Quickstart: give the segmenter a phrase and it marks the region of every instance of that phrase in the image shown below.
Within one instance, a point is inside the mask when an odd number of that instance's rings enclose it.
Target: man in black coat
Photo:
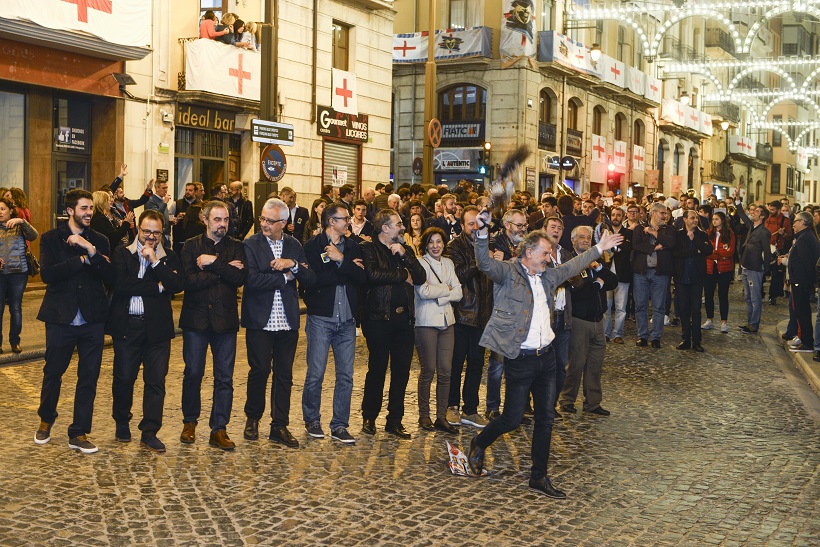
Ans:
[[[284,228],[288,220],[288,206],[281,200],[272,197],[265,203],[260,215],[261,231],[244,241],[247,264],[247,279],[242,301],[242,324],[246,329],[246,341],[249,367],[245,411],[247,418],[244,434],[246,440],[258,440],[258,424],[264,413],[268,378],[273,370],[271,386],[271,423],[269,440],[294,448],[298,447],[298,442],[288,430],[293,366],[300,325],[300,314],[296,281],[307,284],[315,281],[313,270],[309,268],[302,246],[295,238],[284,233]]]
[[[364,286],[362,328],[367,344],[369,355],[362,404],[363,425],[362,432],[373,436],[376,432],[375,421],[382,408],[385,377],[389,363],[391,377],[388,400],[388,413],[385,431],[402,439],[409,439],[411,435],[402,424],[406,388],[408,383],[414,343],[413,319],[414,315],[414,286],[426,283],[426,273],[410,247],[404,244],[404,227],[398,213],[392,210],[380,210],[374,220],[374,235],[371,242],[362,242],[361,247],[367,280]]]
[[[790,348],[790,351],[810,353],[814,351],[815,344],[813,327],[811,323],[811,308],[810,299],[813,294],[817,278],[815,266],[820,258],[820,244],[814,230],[812,215],[807,210],[797,214],[792,224],[795,236],[786,261],[783,256],[778,259],[780,263],[787,264],[791,288],[791,307],[794,311],[799,327],[801,344]]]
[[[615,344],[623,344],[623,331],[630,286],[632,282],[632,268],[631,264],[632,244],[632,231],[626,226],[625,219],[626,215],[622,207],[612,207],[610,214],[613,233],[623,235],[623,241],[617,248],[610,251],[611,257],[608,267],[618,277],[618,285],[614,290],[607,292],[607,305],[605,327],[605,336]]]
[[[175,220],[172,226],[173,246],[173,250],[178,256],[181,254],[185,239],[183,227],[185,215],[191,206],[200,203],[200,200],[196,198],[196,188],[195,183],[186,183],[183,198],[178,199],[168,206],[169,216],[174,216]]]
[[[244,184],[240,181],[234,181],[230,183],[229,189],[230,195],[229,200],[236,212],[237,218],[236,232],[235,236],[239,241],[243,241],[254,225],[253,210],[253,204],[243,194]]]
[[[68,367],[75,349],[78,351],[77,381],[74,399],[74,416],[68,431],[70,448],[85,453],[95,453],[98,449],[87,437],[91,430],[96,388],[101,365],[105,322],[108,311],[108,301],[104,284],[114,284],[115,272],[108,259],[109,245],[107,238],[89,228],[94,209],[91,193],[76,188],[65,194],[64,202],[69,219],[67,223],[43,234],[40,244],[41,277],[47,287],[37,319],[46,323],[46,350],[39,410],[40,424],[34,438],[36,444],[45,444],[50,441],[51,429],[57,417],[57,407],[63,376]]]
[[[706,276],[706,258],[714,252],[714,248],[707,235],[700,227],[700,217],[694,209],[687,209],[683,215],[684,227],[676,232],[676,241],[673,252],[675,259],[675,293],[677,314],[681,322],[682,334],[682,341],[676,348],[680,350],[692,349],[698,352],[703,352],[701,330],[701,307],[704,281]]]
[[[113,379],[113,416],[116,423],[115,438],[122,443],[131,441],[130,423],[134,386],[142,363],[144,384],[143,403],[143,418],[138,427],[142,431],[140,445],[158,453],[165,452],[165,446],[156,436],[161,427],[165,394],[165,380],[169,366],[171,340],[175,337],[170,296],[183,290],[185,277],[180,260],[172,250],[162,247],[163,217],[158,211],[146,210],[139,217],[137,238],[131,245],[118,247],[113,254],[112,261],[117,277],[105,331],[112,336],[114,348]]]
[[[211,431],[209,442],[211,446],[225,450],[231,450],[236,447],[227,434],[226,428],[230,418],[233,396],[233,374],[235,361],[237,332],[239,327],[237,289],[245,283],[247,274],[244,248],[240,242],[226,235],[230,219],[227,205],[218,200],[211,200],[202,208],[202,216],[207,229],[205,233],[190,239],[184,245],[181,259],[185,275],[185,293],[179,323],[183,331],[183,359],[185,363],[182,392],[183,430],[179,440],[187,445],[195,442],[195,430],[201,411],[201,384],[205,369],[206,352],[210,345],[213,356],[213,401],[209,423]]]
[[[766,228],[765,223],[769,215],[767,208],[761,205],[750,205],[748,216],[744,209],[741,200],[736,199],[736,213],[748,230],[739,251],[744,289],[744,297],[747,308],[747,323],[738,327],[743,334],[753,334],[758,332],[762,311],[762,285],[764,276],[770,270],[771,256],[771,232]]]
[[[347,237],[351,238],[358,243],[371,240],[373,233],[373,225],[367,217],[367,203],[363,200],[358,200],[354,203],[352,220],[348,225],[348,232]]]
[[[284,187],[279,193],[280,199],[286,204],[289,215],[285,229],[285,233],[293,237],[299,242],[303,241],[304,231],[306,225],[310,217],[310,213],[307,208],[299,206],[296,202],[297,194],[291,187]]]

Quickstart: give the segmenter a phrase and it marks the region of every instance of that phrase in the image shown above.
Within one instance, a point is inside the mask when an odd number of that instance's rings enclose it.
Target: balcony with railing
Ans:
[[[210,93],[225,96],[227,101],[238,101],[246,105],[248,100],[256,103],[260,102],[261,79],[261,53],[224,44],[215,40],[201,39],[194,37],[184,37],[178,39],[181,49],[181,70],[178,74],[178,88],[179,92]]]
[[[685,45],[678,39],[673,36],[666,35],[663,39],[659,55],[662,59],[669,59],[681,62],[692,61],[698,61],[705,62],[706,58],[698,53],[692,46]]]
[[[761,161],[771,164],[773,161],[773,150],[771,145],[767,143],[756,143],[756,158]]]
[[[732,182],[735,178],[731,164],[727,161],[706,161],[704,165],[703,180],[706,181],[711,181]]]
[[[567,131],[566,145],[565,149],[567,154],[575,156],[582,156],[583,152],[583,133],[584,132],[568,128]]]
[[[736,53],[735,48],[735,43],[730,34],[721,28],[707,28],[705,36],[705,47],[710,48],[715,47],[721,49],[733,57]]]
[[[740,106],[733,103],[727,102],[721,102],[717,103],[708,103],[703,106],[702,110],[708,114],[737,123],[740,118]]]
[[[547,122],[539,122],[538,127],[538,145],[540,149],[552,150],[556,150],[556,125],[545,123]]]

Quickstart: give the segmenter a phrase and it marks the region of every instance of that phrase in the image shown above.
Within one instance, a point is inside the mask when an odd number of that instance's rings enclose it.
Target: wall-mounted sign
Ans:
[[[165,182],[165,183],[169,182],[169,170],[165,169],[156,169],[156,183],[161,183]]]
[[[283,178],[287,168],[287,162],[285,154],[279,146],[275,144],[270,144],[263,149],[261,156],[261,168],[264,176],[271,182],[277,182]]]
[[[561,168],[561,159],[558,155],[549,157],[548,164],[549,169],[558,170]]]
[[[485,123],[483,122],[442,122],[442,146],[452,145],[455,143],[462,143],[472,141],[483,144],[485,136]]]
[[[564,156],[560,161],[560,165],[562,169],[566,171],[570,171],[574,169],[577,165],[577,161],[571,156]]]
[[[368,115],[364,114],[355,115],[338,112],[329,107],[319,105],[317,108],[317,133],[322,136],[326,136],[350,141],[361,142],[367,142],[369,137],[368,126]]]
[[[294,146],[294,125],[281,123],[258,119],[255,118],[251,120],[251,137],[253,142],[257,142],[290,146]]]
[[[529,191],[534,192],[536,183],[536,169],[533,167],[525,167],[526,181],[526,186]]]
[[[433,162],[434,171],[439,172],[478,172],[478,168],[481,162],[482,149],[443,149],[439,148],[434,151]]]
[[[71,151],[88,152],[89,150],[85,128],[69,127],[62,126],[58,128],[55,140],[55,146],[58,151]]]
[[[581,156],[583,148],[583,139],[582,135],[576,135],[568,132],[566,139],[566,153],[570,155],[577,156]]]
[[[198,106],[180,104],[177,109],[175,122],[178,126],[198,128],[226,132],[234,132],[235,126],[235,113],[233,112]]]
[[[337,187],[341,187],[347,183],[347,175],[348,171],[346,166],[336,165],[332,170],[332,186]]]
[[[422,175],[423,167],[423,159],[419,157],[416,157],[413,162],[412,168],[413,170],[414,175],[418,176]]]

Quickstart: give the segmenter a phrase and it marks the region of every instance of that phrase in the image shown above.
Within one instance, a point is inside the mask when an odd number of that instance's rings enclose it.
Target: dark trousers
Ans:
[[[803,346],[814,347],[814,326],[811,321],[811,305],[810,300],[813,290],[813,286],[804,284],[796,285],[792,284],[791,289],[791,298],[794,311],[799,327],[799,335]]]
[[[143,417],[138,427],[142,432],[156,434],[162,426],[165,393],[165,381],[169,366],[171,340],[149,343],[146,339],[144,319],[130,318],[127,338],[113,340],[114,353],[112,390],[113,398],[113,407],[112,416],[117,424],[126,424],[132,419],[133,390],[142,363],[144,388],[143,399]]]
[[[233,396],[233,375],[236,352],[236,332],[216,333],[211,330],[197,331],[183,328],[183,359],[185,363],[182,390],[182,407],[184,423],[197,423],[201,410],[201,385],[204,374],[207,349],[210,344],[213,357],[213,373],[214,379],[212,407],[209,422],[212,432],[226,428],[230,418]]]
[[[58,403],[63,375],[66,371],[76,347],[78,355],[77,380],[74,399],[73,421],[68,430],[69,438],[87,434],[91,432],[94,403],[101,364],[104,338],[104,323],[90,323],[80,326],[71,326],[46,323],[46,346],[42,388],[38,413],[42,421],[53,425],[58,415],[56,408]]]
[[[369,355],[362,404],[362,414],[364,419],[376,420],[382,408],[384,387],[387,369],[389,364],[391,377],[389,389],[387,422],[392,424],[401,423],[404,413],[404,400],[409,377],[414,341],[414,331],[408,314],[404,313],[387,320],[365,320],[362,324],[362,330],[366,339]]]
[[[540,356],[529,356],[513,359],[505,358],[504,371],[506,378],[506,385],[504,409],[502,415],[489,423],[476,438],[475,442],[481,448],[485,449],[494,443],[498,437],[517,428],[521,421],[526,403],[531,392],[533,397],[534,417],[534,424],[531,455],[532,459],[531,476],[534,480],[546,476],[549,456],[554,413],[553,402],[555,398],[555,354],[551,346],[546,353]]]
[[[289,415],[293,377],[292,371],[299,334],[297,330],[270,331],[262,330],[246,329],[246,342],[249,367],[245,413],[248,418],[260,420],[264,413],[268,378],[273,370],[270,390],[272,426],[289,426]]]
[[[774,265],[771,269],[771,277],[769,293],[769,300],[784,296],[785,266],[779,265]]]
[[[678,317],[681,321],[682,335],[682,341],[694,344],[700,344],[702,339],[701,332],[701,299],[703,292],[703,282],[691,283],[693,284],[676,283],[675,292]]]
[[[467,416],[478,413],[479,397],[479,392],[484,365],[485,349],[479,345],[483,329],[455,323],[454,344],[448,407],[458,407],[462,399],[464,403],[462,410]],[[461,379],[465,358],[467,362],[464,378],[463,389]]]
[[[22,329],[22,301],[24,292],[28,279],[28,274],[25,272],[22,273],[0,274],[0,340],[2,337],[2,325],[5,308],[5,303],[8,302],[10,319],[9,340],[10,345],[20,344],[20,336]]]
[[[557,404],[558,397],[564,386],[567,376],[567,366],[569,362],[569,356],[571,329],[565,328],[564,316],[563,312],[555,312],[555,315],[552,327],[555,335],[555,337],[551,345],[554,349],[556,362],[555,373],[556,380],[555,393],[555,399],[552,404]]]
[[[707,319],[713,319],[715,315],[714,295],[716,287],[718,292],[720,317],[721,321],[726,321],[728,317],[729,305],[729,288],[734,274],[733,270],[728,272],[718,273],[715,267],[713,274],[707,274],[704,283],[705,307]]]

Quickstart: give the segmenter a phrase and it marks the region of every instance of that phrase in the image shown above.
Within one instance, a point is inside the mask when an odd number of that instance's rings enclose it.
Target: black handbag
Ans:
[[[30,249],[27,249],[25,256],[26,261],[28,270],[28,275],[32,277],[39,275],[40,271],[40,264],[38,260],[34,255]]]

